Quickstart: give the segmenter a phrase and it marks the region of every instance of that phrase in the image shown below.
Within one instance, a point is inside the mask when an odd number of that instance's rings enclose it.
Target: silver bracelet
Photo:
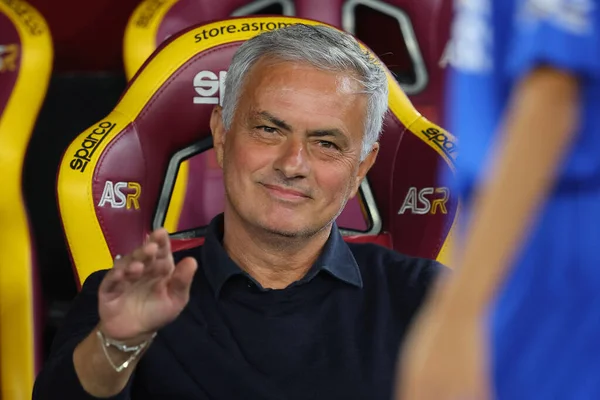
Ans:
[[[139,355],[143,349],[147,347],[156,336],[156,332],[148,339],[140,344],[135,346],[129,346],[122,342],[107,337],[98,329],[96,333],[100,340],[103,351],[109,363],[116,372],[120,372],[127,368]],[[124,353],[134,353],[129,358],[119,366],[116,366],[108,353],[108,347],[113,347]]]

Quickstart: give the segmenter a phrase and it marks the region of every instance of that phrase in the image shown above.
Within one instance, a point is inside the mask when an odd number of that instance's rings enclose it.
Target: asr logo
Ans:
[[[0,45],[0,73],[11,72],[16,70],[17,64],[17,60],[19,53],[19,44],[9,44],[7,45]]]
[[[218,76],[214,72],[205,70],[196,74],[193,80],[193,85],[197,95],[193,99],[194,104],[217,104],[222,105],[222,102],[224,90],[224,85],[227,73],[227,71],[220,71]]]
[[[136,182],[118,182],[106,181],[104,189],[100,200],[98,204],[99,207],[104,207],[107,205],[112,208],[122,208],[138,210],[140,207],[139,202],[139,198],[141,194],[141,185]]]
[[[419,190],[415,187],[410,187],[398,214],[404,214],[408,212],[411,214],[423,215],[430,214],[437,214],[438,210],[442,214],[448,214],[446,204],[449,198],[450,193],[448,188],[444,187],[435,188],[431,187],[427,187]]]

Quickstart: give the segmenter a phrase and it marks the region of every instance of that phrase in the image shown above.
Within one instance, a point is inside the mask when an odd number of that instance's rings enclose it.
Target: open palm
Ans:
[[[187,257],[175,265],[172,255],[168,233],[162,228],[152,233],[145,244],[127,256],[117,259],[114,266],[105,277],[99,289],[99,314],[103,333],[113,339],[122,340],[132,339],[154,332],[174,320],[187,304],[192,280],[197,267],[196,259]]]

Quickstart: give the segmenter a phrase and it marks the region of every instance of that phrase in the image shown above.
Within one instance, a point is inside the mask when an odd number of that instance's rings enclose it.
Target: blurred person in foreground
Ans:
[[[600,399],[600,143],[600,5],[598,0],[458,0],[453,32],[453,69],[449,88],[450,130],[459,136],[458,184],[463,200],[462,234],[455,255],[457,273],[451,279],[440,283],[408,337],[399,370],[397,398],[402,400],[565,399]]]

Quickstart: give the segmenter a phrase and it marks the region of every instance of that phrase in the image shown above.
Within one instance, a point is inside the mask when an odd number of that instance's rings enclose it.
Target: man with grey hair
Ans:
[[[204,246],[172,254],[166,230],[155,230],[144,245],[115,261],[113,268],[92,274],[86,281],[54,343],[52,353],[36,382],[33,399],[263,399],[390,399],[398,351],[403,335],[441,266],[432,261],[408,257],[372,244],[346,244],[334,222],[373,164],[378,153],[378,138],[387,106],[387,79],[384,69],[348,35],[330,27],[297,25],[262,34],[245,42],[235,54],[227,76],[223,107],[215,106],[210,123],[218,162],[223,170],[226,193],[225,211],[211,222]]]

